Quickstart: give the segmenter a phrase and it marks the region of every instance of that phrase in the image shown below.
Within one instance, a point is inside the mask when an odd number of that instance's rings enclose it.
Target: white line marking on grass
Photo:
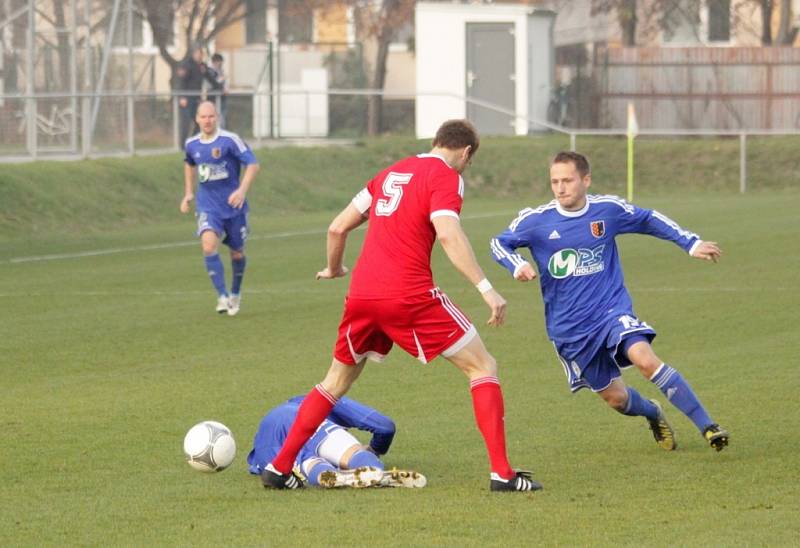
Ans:
[[[54,254],[10,258],[7,262],[13,264],[42,261],[81,258],[124,253],[166,249],[198,245],[198,240],[174,242],[159,244],[150,244],[146,245],[103,249],[72,253]],[[292,232],[284,232],[259,236],[252,236],[248,240],[259,240],[280,239],[299,236],[324,234],[327,231],[322,231],[318,230],[312,230]]]
[[[83,258],[116,254],[167,249],[198,245],[198,240],[175,242],[103,249],[80,252],[14,257],[2,262],[9,264],[15,264],[45,261]],[[247,240],[265,240],[280,239],[303,236],[326,234],[328,230],[314,229],[312,230],[285,232],[251,236]],[[465,220],[488,218],[514,214],[507,212],[490,213],[465,216]]]

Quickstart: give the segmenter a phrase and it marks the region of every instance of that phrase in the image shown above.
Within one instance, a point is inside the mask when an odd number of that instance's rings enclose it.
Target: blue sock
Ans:
[[[348,465],[350,469],[353,469],[365,466],[369,466],[383,470],[384,466],[380,459],[376,455],[369,451],[363,450],[359,450],[351,456]]]
[[[231,259],[233,277],[232,282],[231,293],[235,295],[240,294],[243,277],[246,265],[246,257],[243,256],[240,260]]]
[[[218,253],[213,255],[204,257],[206,269],[211,280],[218,294],[221,296],[227,295],[225,284],[224,271],[224,267]]]
[[[650,419],[656,419],[658,415],[658,410],[654,404],[640,395],[636,390],[627,386],[628,400],[625,408],[622,413],[629,416],[643,416]]]
[[[689,418],[701,432],[713,422],[687,382],[683,378],[679,372],[666,364],[662,364],[654,376],[650,379],[666,396],[669,401]]]
[[[316,462],[311,467],[307,475],[308,484],[315,486],[320,486],[319,478],[322,473],[328,471],[336,471],[336,468],[328,462],[322,459],[316,459]]]

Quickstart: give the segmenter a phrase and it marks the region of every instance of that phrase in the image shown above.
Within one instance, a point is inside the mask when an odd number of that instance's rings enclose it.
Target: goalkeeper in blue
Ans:
[[[537,276],[533,266],[515,250],[526,247],[531,253],[540,276],[547,332],[554,345],[572,392],[588,387],[613,408],[624,415],[645,417],[658,445],[665,450],[676,449],[675,435],[658,401],[646,399],[622,381],[621,368],[632,365],[661,390],[668,400],[691,420],[711,447],[719,451],[728,445],[729,434],[714,422],[683,376],[654,353],[651,344],[657,333],[634,314],[631,298],[625,287],[615,239],[618,234],[635,233],[646,234],[675,243],[692,257],[716,262],[722,253],[716,243],[703,240],[657,211],[639,208],[615,196],[587,194],[591,179],[589,162],[583,155],[573,152],[560,152],[550,165],[550,185],[556,199],[539,207],[523,209],[507,230],[490,241],[493,258],[510,271],[516,280],[527,283]]]
[[[405,487],[410,488],[420,488],[426,485],[426,477],[414,471],[393,469],[387,471],[379,456],[387,453],[394,438],[396,429],[393,421],[372,408],[346,397],[341,397],[327,418],[300,451],[294,464],[295,472],[291,477],[292,481],[304,480],[310,485],[325,488]],[[297,396],[270,410],[263,418],[254,439],[253,448],[247,457],[250,474],[261,475],[280,450],[295,419],[304,396]],[[373,434],[369,444],[364,446],[349,431],[350,427]]]

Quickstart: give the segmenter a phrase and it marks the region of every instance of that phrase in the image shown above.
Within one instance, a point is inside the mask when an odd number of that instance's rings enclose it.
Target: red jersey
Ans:
[[[363,213],[369,208],[369,223],[363,247],[352,274],[349,296],[355,298],[399,298],[427,292],[435,287],[430,266],[432,248],[436,238],[432,219],[446,214],[458,218],[463,201],[463,180],[458,172],[449,166],[441,156],[430,154],[421,154],[400,161],[379,173],[353,200],[354,205]]]

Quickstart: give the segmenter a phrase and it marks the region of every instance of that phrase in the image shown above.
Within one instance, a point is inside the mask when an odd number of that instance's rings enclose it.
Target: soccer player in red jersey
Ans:
[[[470,164],[480,142],[475,128],[466,120],[448,120],[438,129],[430,153],[403,159],[379,173],[330,224],[327,237],[327,268],[317,273],[317,280],[344,277],[349,271],[342,263],[347,236],[354,229],[369,219],[365,242],[354,269],[330,369],[324,379],[306,395],[281,450],[260,475],[265,487],[283,489],[302,488],[302,483],[291,471],[297,454],[363,370],[367,358],[382,361],[395,343],[425,364],[441,354],[469,377],[476,422],[486,444],[491,467],[490,486],[491,491],[534,491],[542,488],[527,472],[512,469],[507,458],[504,425],[504,404],[495,362],[468,317],[434,284],[430,264],[433,243],[438,239],[451,263],[478,289],[491,312],[488,324],[494,326],[503,324],[507,303],[486,279],[459,221],[465,187],[461,174]]]

